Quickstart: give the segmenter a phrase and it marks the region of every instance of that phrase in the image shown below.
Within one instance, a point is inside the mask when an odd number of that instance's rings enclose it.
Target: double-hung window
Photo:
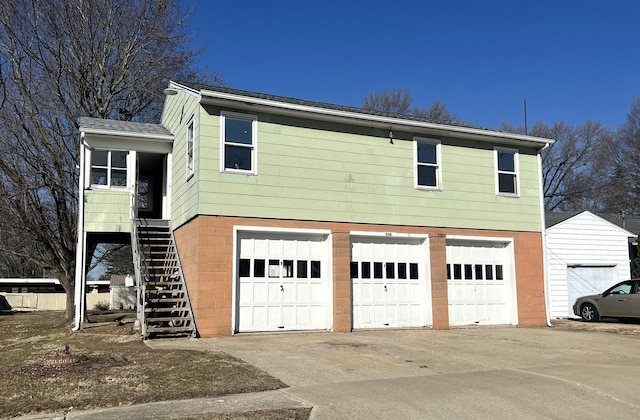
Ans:
[[[94,150],[91,153],[91,171],[90,175],[91,185],[122,188],[127,186],[127,160],[128,152],[124,151],[116,151]]]
[[[191,118],[187,126],[187,179],[191,177],[194,173],[194,120],[195,119]]]
[[[432,139],[420,138],[414,138],[415,147],[414,152],[415,163],[414,168],[415,188],[422,189],[438,190],[442,188],[441,181],[441,159],[440,152],[441,146],[440,141]]]
[[[515,197],[519,196],[518,156],[517,150],[511,149],[495,148],[495,155],[496,179],[496,189],[498,195],[515,196]]]
[[[221,171],[226,172],[257,174],[257,117],[250,115],[222,112],[221,117]]]

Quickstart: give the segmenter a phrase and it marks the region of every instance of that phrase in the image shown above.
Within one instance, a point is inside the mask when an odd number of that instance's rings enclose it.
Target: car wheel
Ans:
[[[596,321],[599,319],[599,315],[597,310],[593,304],[589,303],[586,303],[582,305],[580,313],[583,320],[589,322]]]

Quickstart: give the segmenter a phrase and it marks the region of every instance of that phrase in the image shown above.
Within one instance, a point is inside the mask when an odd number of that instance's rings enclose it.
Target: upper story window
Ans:
[[[187,126],[187,178],[191,177],[194,173],[194,136],[195,138],[194,131],[194,120],[192,117]]]
[[[124,151],[113,151],[95,150],[91,152],[91,172],[90,177],[91,181],[91,185],[97,185],[109,187],[127,187],[127,160],[128,152]]]
[[[497,148],[495,150],[496,180],[497,195],[519,196],[518,155],[518,150]]]
[[[414,138],[415,148],[414,156],[415,158],[415,187],[419,189],[441,189],[441,167],[440,144],[438,140],[419,138]]]
[[[223,112],[221,116],[221,171],[256,174],[257,170],[257,117],[244,114],[227,113]]]

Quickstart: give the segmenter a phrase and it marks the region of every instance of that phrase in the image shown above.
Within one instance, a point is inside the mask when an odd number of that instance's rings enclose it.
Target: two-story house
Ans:
[[[139,316],[161,319],[156,325],[148,324],[147,336],[157,328],[177,329],[194,323],[200,336],[207,337],[254,331],[323,330],[346,332],[363,328],[431,327],[444,330],[450,326],[504,324],[524,326],[546,326],[540,153],[552,140],[452,123],[445,124],[414,117],[204,85],[172,82],[167,90],[161,125],[82,118],[80,124],[82,142],[77,297],[83,293],[86,261],[95,241],[133,237],[139,289]],[[164,234],[176,249],[151,249]],[[190,316],[185,324],[170,317],[183,312]],[[82,325],[82,303],[77,304],[77,324]],[[171,269],[149,265],[159,259]]]

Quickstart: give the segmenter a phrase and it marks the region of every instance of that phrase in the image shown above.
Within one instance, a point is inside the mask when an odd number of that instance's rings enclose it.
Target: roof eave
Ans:
[[[106,136],[122,138],[133,138],[141,140],[149,140],[169,142],[173,142],[175,136],[171,135],[167,135],[144,133],[137,133],[126,131],[121,131],[105,129],[93,129],[80,127],[79,130],[82,136],[91,135]]]
[[[452,134],[459,138],[478,140],[510,145],[531,147],[542,149],[552,144],[555,140],[524,135],[499,132],[491,130],[431,123],[406,119],[374,115],[284,102],[208,90],[201,90],[201,103],[217,105],[227,105],[231,102],[237,108],[255,112],[259,111],[272,112],[276,108],[282,115],[312,115],[317,119],[329,121],[364,125],[377,128],[400,130],[404,129],[414,131],[418,134],[451,136]]]

